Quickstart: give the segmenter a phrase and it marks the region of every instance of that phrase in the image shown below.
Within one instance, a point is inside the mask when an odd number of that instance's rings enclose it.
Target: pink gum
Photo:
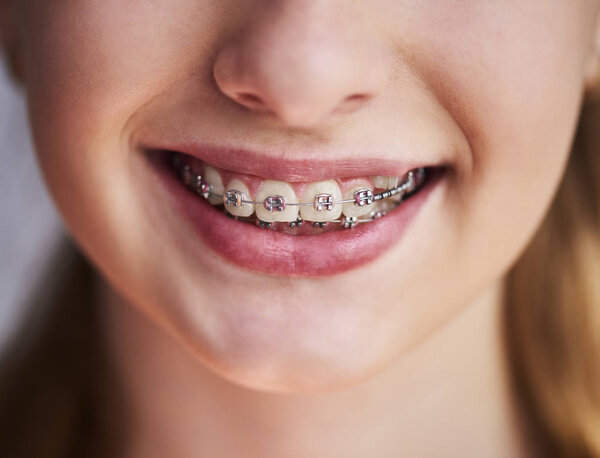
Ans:
[[[252,199],[256,195],[258,190],[264,179],[253,175],[242,174],[226,171],[213,166],[213,168],[219,172],[225,188],[232,179],[236,178],[244,182],[248,186]],[[369,176],[366,177],[332,178],[339,186],[343,195],[346,190],[358,185],[364,185],[370,189],[379,191],[384,189],[375,188]],[[298,199],[300,200],[306,188],[311,183],[307,182],[288,182],[294,190]],[[190,158],[188,163],[190,164],[193,173],[202,175],[204,170],[204,162],[195,158]]]

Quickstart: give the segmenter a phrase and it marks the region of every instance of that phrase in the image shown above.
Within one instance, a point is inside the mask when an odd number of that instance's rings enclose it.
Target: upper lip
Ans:
[[[422,161],[402,161],[378,157],[329,159],[315,158],[288,158],[285,154],[273,155],[241,147],[219,146],[192,141],[187,142],[145,145],[140,146],[145,150],[166,150],[180,152],[197,158],[210,165],[233,172],[290,182],[312,182],[334,178],[376,176],[403,176],[410,170],[420,167],[444,165],[438,164],[426,163]]]

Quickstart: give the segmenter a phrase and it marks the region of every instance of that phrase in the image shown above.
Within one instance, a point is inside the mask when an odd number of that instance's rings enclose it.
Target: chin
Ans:
[[[260,295],[254,295],[252,302],[223,302],[210,304],[203,308],[196,321],[188,315],[184,327],[179,327],[179,337],[194,356],[215,373],[234,384],[258,391],[288,393],[320,393],[345,390],[359,384],[380,372],[394,358],[391,349],[399,347],[393,336],[386,335],[384,319],[368,315],[364,308],[355,307],[351,304],[336,304],[313,301],[310,305],[292,302],[279,303],[266,301],[260,304]]]

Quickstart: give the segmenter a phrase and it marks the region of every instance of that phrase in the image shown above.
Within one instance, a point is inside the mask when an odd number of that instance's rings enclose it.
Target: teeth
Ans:
[[[237,207],[230,205],[225,205],[226,211],[235,216],[247,217],[253,214],[255,210],[255,204],[244,203]],[[241,180],[234,178],[229,183],[227,187],[227,191],[237,191],[242,193],[244,200],[253,200],[250,195],[249,189]]]
[[[331,200],[336,201],[342,200],[342,193],[337,183],[333,180],[317,182],[308,185],[302,197],[301,202],[312,203],[312,206],[300,206],[300,214],[302,219],[310,221],[319,222],[331,221],[336,219],[341,215],[342,209],[342,205],[328,205],[327,202]],[[316,196],[320,196],[319,197],[315,203]],[[318,211],[316,208],[322,208]]]
[[[370,178],[374,187],[381,189],[391,189],[397,187],[399,183],[399,177],[377,176],[371,176]]]
[[[357,217],[362,216],[369,213],[373,210],[374,204],[372,203],[359,206],[354,202],[343,203],[343,212],[345,216],[352,217]],[[351,199],[355,199],[355,193],[365,190],[372,191],[371,186],[366,180],[363,184],[356,185],[345,191],[343,195],[343,200]]]
[[[300,227],[304,221],[318,227],[323,227],[331,221],[341,222],[341,227],[353,227],[362,222],[361,217],[367,216],[374,220],[380,218],[396,208],[405,197],[421,187],[427,176],[426,168],[420,168],[409,171],[404,177],[378,176],[350,180],[346,185],[353,185],[342,193],[337,181],[333,179],[305,184],[300,205],[292,184],[282,181],[266,180],[261,183],[256,196],[253,199],[247,184],[238,178],[231,178],[227,186],[223,186],[223,179],[218,169],[205,164],[200,175],[201,164],[183,164],[181,159],[175,156],[172,165],[181,181],[189,188],[206,198],[213,205],[223,204],[227,213],[233,216],[247,218],[256,213],[256,223],[266,227],[276,222],[286,222],[292,227]],[[259,180],[252,178],[251,185],[255,190]],[[349,201],[341,204],[345,200]]]
[[[261,185],[257,193],[256,198],[256,202],[264,202],[263,205],[256,205],[255,209],[257,218],[262,221],[269,222],[292,222],[297,220],[299,209],[298,205],[290,206],[287,204],[294,204],[298,203],[296,195],[291,185],[285,182],[273,180],[265,180]]]
[[[220,174],[217,170],[210,166],[204,166],[204,173],[203,177],[208,184],[212,186],[212,191],[213,195],[210,196],[208,200],[210,204],[214,205],[218,205],[223,203],[222,197],[215,196],[214,194],[224,195],[224,186]]]
[[[422,184],[426,177],[425,169],[424,168],[420,168],[410,172],[409,171],[410,181],[412,185],[410,189],[411,193],[413,191]]]
[[[393,201],[390,199],[381,199],[383,200],[376,201],[373,205],[373,210],[378,211],[384,212],[388,212],[392,210],[396,207],[397,203]]]

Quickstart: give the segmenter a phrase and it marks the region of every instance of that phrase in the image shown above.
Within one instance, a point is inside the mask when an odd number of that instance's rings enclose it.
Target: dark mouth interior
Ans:
[[[207,202],[204,203],[230,218],[238,221],[242,223],[251,224],[264,229],[298,235],[314,235],[332,231],[343,230],[353,230],[345,228],[341,223],[330,223],[324,224],[314,223],[310,221],[302,221],[300,225],[287,222],[282,222],[266,223],[258,220],[255,213],[248,217],[238,217],[233,215],[226,211],[224,204],[216,205],[212,205]],[[176,154],[186,157],[185,153],[167,150],[149,150],[148,153],[150,160],[158,164],[162,167],[166,167],[170,169],[170,173],[173,173],[183,186],[185,186],[176,170],[172,166],[173,159]],[[440,179],[448,168],[444,166],[429,166],[424,168],[425,172],[425,180],[416,190],[404,196],[402,202],[406,201],[419,192],[432,185]],[[376,220],[369,222],[359,222],[356,227],[366,224],[376,224]],[[194,193],[200,200],[206,200],[192,190],[186,187],[190,193]],[[403,204],[401,203],[388,213],[388,214],[398,210]],[[371,217],[368,214],[358,219],[367,219]]]

